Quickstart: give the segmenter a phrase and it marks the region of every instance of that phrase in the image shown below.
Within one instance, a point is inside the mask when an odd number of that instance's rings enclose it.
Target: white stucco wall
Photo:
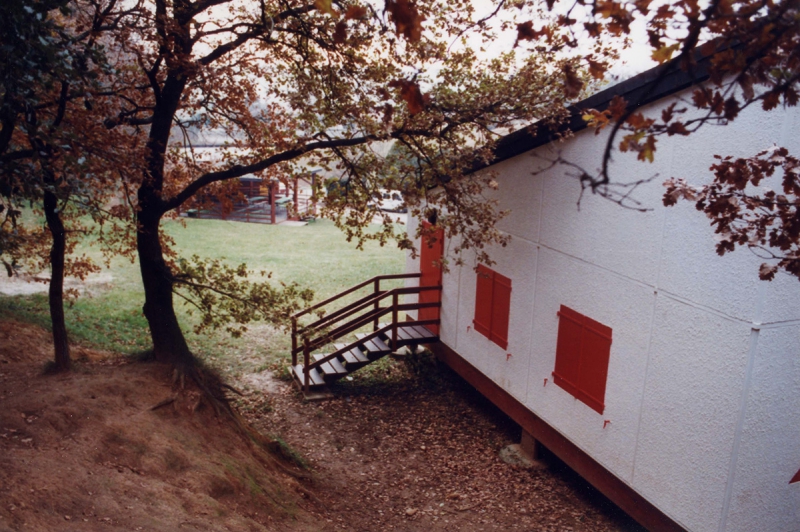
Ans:
[[[729,489],[731,493],[725,529],[733,531],[772,530],[800,531],[800,485],[787,483],[799,468],[800,426],[797,414],[800,410],[800,357],[798,353],[798,342],[800,338],[800,325],[787,327],[764,328],[753,333],[758,339],[753,345],[752,365],[748,376],[746,402],[741,412],[742,419],[737,451],[733,460]],[[768,528],[763,527],[765,511],[770,511]]]
[[[744,249],[719,258],[714,251],[714,235],[704,215],[685,202],[667,209],[660,204],[665,177],[685,177],[695,184],[709,180],[713,154],[752,155],[776,142],[800,154],[800,114],[796,109],[765,113],[753,108],[727,127],[707,127],[688,138],[660,139],[655,164],[639,163],[631,154],[616,154],[612,172],[618,182],[659,175],[636,192],[635,197],[651,210],[645,213],[628,210],[597,196],[585,195],[578,210],[579,183],[564,166],[534,173],[556,154],[589,170],[599,167],[605,137],[585,130],[566,142],[548,145],[493,166],[501,189],[493,193],[511,213],[499,226],[513,238],[508,248],[492,250],[495,270],[512,279],[509,346],[504,350],[473,330],[476,276],[472,262],[445,275],[441,335],[443,341],[592,457],[686,528],[693,531],[754,530],[800,532],[800,484],[787,484],[800,465],[800,282],[782,273],[770,284],[756,277],[761,259]],[[552,383],[558,322],[556,313],[562,303],[614,329],[605,398],[605,410],[602,416]],[[672,101],[666,99],[646,109],[654,115]],[[408,271],[418,271],[420,265],[409,258]]]

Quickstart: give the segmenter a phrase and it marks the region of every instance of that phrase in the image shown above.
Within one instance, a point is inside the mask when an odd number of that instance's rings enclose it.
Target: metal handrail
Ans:
[[[328,321],[332,321],[331,317],[339,317],[353,307],[358,305],[362,302],[372,299],[380,292],[380,282],[384,280],[417,278],[421,277],[421,273],[406,273],[404,274],[393,274],[376,276],[352,287],[332,297],[318,303],[298,312],[291,316],[292,342],[292,364],[294,367],[297,363],[297,354],[304,349],[299,346],[297,341],[299,332],[303,332],[308,329],[311,325],[304,327],[298,330],[298,318],[312,311],[331,303],[372,283],[374,287],[374,293],[335,311],[329,318],[322,318],[312,325],[317,326]],[[379,301],[375,299],[373,304],[376,311],[379,306]],[[376,317],[373,325],[376,330],[378,327],[378,322]],[[351,311],[348,315],[352,315]]]
[[[353,314],[374,303],[374,300],[385,293],[385,291],[380,291],[368,295],[320,319],[297,330],[298,333],[302,333],[308,330],[320,328],[329,322],[337,321]]]
[[[409,273],[405,274],[393,274],[376,276],[354,286],[338,294],[309,307],[294,314],[292,317],[294,319],[298,318],[316,309],[326,305],[367,285],[373,283],[383,280],[401,279],[412,278],[417,278],[421,277],[421,273]]]
[[[366,298],[358,305],[330,321],[329,325],[352,315],[374,304],[373,311],[331,331],[325,335],[314,339],[309,339],[308,343],[312,350],[319,347],[369,323],[369,321],[376,321],[393,307],[379,307],[380,301],[391,295],[395,296],[419,293],[424,291],[441,290],[441,285],[420,287],[403,287],[377,293],[377,297]],[[294,359],[295,355],[305,348],[296,347],[296,334],[312,329],[310,325],[300,329],[293,327],[293,364],[297,363]],[[412,310],[416,308],[427,308],[428,304],[422,303],[423,307],[413,307],[405,308],[406,305],[418,305],[416,304],[403,304],[403,310]],[[350,328],[352,323],[358,323],[358,327]]]
[[[391,344],[396,347],[398,340],[398,312],[426,308],[441,307],[441,302],[425,303],[399,303],[399,296],[409,294],[418,294],[424,291],[443,290],[441,285],[429,286],[403,287],[380,291],[380,281],[385,280],[420,278],[422,273],[407,273],[376,276],[351,287],[336,295],[300,311],[291,316],[292,333],[292,367],[296,366],[299,352],[303,352],[303,388],[308,393],[310,385],[309,372],[356,346],[391,330]],[[308,325],[298,328],[298,319],[312,311],[325,306],[368,285],[373,284],[373,293],[358,299]],[[310,359],[310,352],[366,325],[373,322],[373,332],[312,363]],[[354,315],[371,306],[371,310],[315,338],[311,338],[308,332],[328,327]],[[390,312],[392,313],[392,324],[379,328],[379,318]],[[440,319],[407,322],[411,325],[431,325],[440,323]],[[381,307],[380,302],[389,296],[393,297],[391,306]],[[298,345],[298,337],[302,333],[302,347]]]

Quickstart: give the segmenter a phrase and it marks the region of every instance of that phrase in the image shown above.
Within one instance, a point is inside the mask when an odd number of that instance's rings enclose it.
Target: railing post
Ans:
[[[393,295],[392,308],[392,350],[397,352],[398,332],[398,293],[394,291]]]
[[[293,316],[291,319],[292,323],[292,367],[297,366],[297,318]]]
[[[374,294],[377,295],[380,290],[380,278],[374,280]],[[373,332],[378,330],[379,326],[379,320],[377,315],[373,323]],[[378,312],[379,306],[379,301],[374,302],[374,310]]]
[[[304,381],[303,385],[305,393],[308,393],[310,388],[309,381],[309,372],[310,354],[308,338],[306,337],[304,340],[304,366],[303,371],[304,377]]]

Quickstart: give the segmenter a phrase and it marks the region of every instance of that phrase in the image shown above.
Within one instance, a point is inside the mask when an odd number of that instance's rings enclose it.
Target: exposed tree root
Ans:
[[[149,409],[150,411],[154,411],[164,406],[166,406],[175,402],[176,398],[177,397],[173,396],[162,400],[151,407]]]
[[[245,394],[239,390],[227,384],[223,383],[221,385],[222,387],[231,391],[243,397]]]
[[[307,474],[287,466],[282,462],[293,462],[291,458],[284,453],[279,443],[266,437],[255,429],[234,409],[225,393],[226,389],[243,396],[242,392],[223,382],[220,376],[210,369],[203,366],[201,362],[197,361],[192,364],[182,364],[174,366],[172,379],[173,385],[176,389],[176,395],[160,402],[150,409],[153,410],[174,403],[178,400],[179,395],[191,395],[192,391],[186,388],[189,382],[194,384],[199,392],[192,400],[188,410],[194,412],[202,405],[210,406],[217,417],[228,418],[242,435],[250,444],[255,456],[259,458],[265,465],[279,470],[289,476],[302,481],[308,481],[312,478]],[[316,497],[309,495],[310,500],[319,501]]]

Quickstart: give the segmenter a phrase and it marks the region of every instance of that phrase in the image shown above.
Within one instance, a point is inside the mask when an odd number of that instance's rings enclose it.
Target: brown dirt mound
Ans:
[[[50,335],[38,327],[9,321],[0,323],[0,531],[185,530],[319,530],[319,523],[306,491],[294,476],[238,432],[229,420],[215,417],[212,410],[201,405],[197,391],[185,390],[177,400],[155,410],[150,408],[173,395],[168,367],[153,363],[132,363],[102,352],[75,348],[75,358],[81,360],[70,374],[43,375],[43,369],[52,352]]]
[[[23,362],[24,363],[46,362],[53,350],[51,335],[40,327],[16,321],[0,321],[0,372],[2,372],[6,364]]]

